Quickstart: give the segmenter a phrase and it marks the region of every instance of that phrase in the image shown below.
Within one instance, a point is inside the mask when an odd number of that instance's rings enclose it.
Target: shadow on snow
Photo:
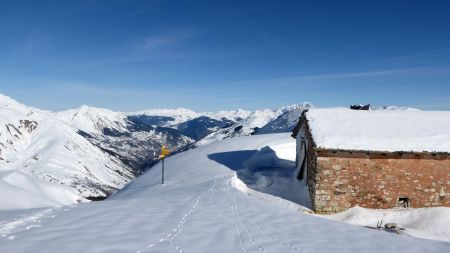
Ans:
[[[236,172],[238,178],[250,188],[254,190],[268,194],[285,199],[306,207],[311,209],[311,204],[308,189],[304,182],[297,179],[295,174],[296,170],[295,166],[295,162],[279,158],[274,150],[267,146],[259,150],[242,150],[209,154],[208,158],[227,167]]]

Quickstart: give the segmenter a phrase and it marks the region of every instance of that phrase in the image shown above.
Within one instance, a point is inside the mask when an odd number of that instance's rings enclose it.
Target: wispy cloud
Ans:
[[[443,47],[441,48],[437,48],[414,53],[390,58],[382,59],[378,61],[375,62],[378,63],[384,63],[401,62],[406,61],[417,60],[432,57],[439,57],[443,55],[450,55],[450,47]]]
[[[153,49],[162,47],[167,46],[172,46],[177,45],[190,38],[193,36],[193,32],[190,30],[179,30],[173,32],[165,33],[149,36],[143,39],[142,43],[140,45],[141,48],[146,49]]]
[[[305,80],[331,80],[346,79],[350,79],[368,77],[372,77],[385,76],[404,73],[415,72],[413,71],[423,70],[423,68],[406,68],[404,69],[394,69],[384,70],[370,71],[358,72],[336,73],[323,74],[313,75],[309,75],[293,77],[286,79]]]
[[[125,85],[117,86],[105,85],[97,83],[86,82],[82,81],[60,80],[53,79],[51,80],[41,80],[41,82],[72,94],[84,94],[88,96],[98,97],[96,96],[115,98],[115,97],[126,98],[140,98],[151,95],[162,95],[164,90],[156,88],[150,90],[137,88],[132,85]]]
[[[201,88],[180,86],[175,88],[169,85],[161,85],[157,83],[142,85],[129,84],[111,85],[101,83],[75,80],[53,79],[45,79],[37,80],[32,81],[39,89],[35,92],[39,93],[38,97],[45,97],[43,91],[50,91],[54,98],[50,107],[47,105],[42,107],[52,110],[58,110],[78,107],[82,104],[87,104],[91,106],[108,108],[109,109],[130,111],[149,108],[166,107],[174,107],[173,101],[176,97],[177,106],[183,105],[185,106],[195,104],[198,99],[198,94],[203,91]],[[57,106],[64,103],[64,107]],[[48,100],[43,102],[48,103]]]
[[[450,70],[450,66],[444,66],[442,67],[426,67],[408,68],[390,69],[370,71],[353,72],[339,73],[328,73],[312,75],[293,76],[287,77],[273,78],[267,79],[247,80],[232,82],[234,84],[252,85],[253,84],[257,85],[264,84],[276,84],[291,83],[304,84],[313,83],[321,81],[333,81],[346,80],[368,78],[374,78],[381,77],[398,75],[402,75],[423,74],[433,74],[446,73]]]
[[[49,35],[36,32],[31,32],[26,38],[20,41],[14,41],[6,42],[7,48],[7,52],[9,52],[9,56],[14,60],[36,56],[36,54],[46,52],[54,46],[55,42],[54,37]]]

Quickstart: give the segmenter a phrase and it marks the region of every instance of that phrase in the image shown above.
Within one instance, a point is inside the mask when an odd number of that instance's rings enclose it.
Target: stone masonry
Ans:
[[[315,168],[310,169],[308,177],[312,200],[316,212],[323,213],[329,213],[340,212],[356,205],[368,208],[394,208],[403,205],[399,201],[406,201],[408,206],[413,208],[439,206],[450,206],[450,160],[448,154],[415,153],[395,153],[363,152],[332,150],[323,150],[313,149],[312,153],[315,158]]]

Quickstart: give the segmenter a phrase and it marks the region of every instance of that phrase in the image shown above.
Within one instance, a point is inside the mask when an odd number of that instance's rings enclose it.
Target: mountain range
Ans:
[[[59,204],[69,204],[103,199],[127,183],[157,162],[161,145],[166,145],[175,153],[220,140],[238,136],[285,132],[291,131],[303,110],[312,107],[310,102],[281,108],[250,111],[243,110],[210,112],[195,112],[184,108],[174,109],[153,109],[127,113],[92,107],[84,105],[78,108],[59,112],[46,111],[24,105],[9,97],[0,94],[0,198],[3,204],[1,209],[14,209],[38,207]]]

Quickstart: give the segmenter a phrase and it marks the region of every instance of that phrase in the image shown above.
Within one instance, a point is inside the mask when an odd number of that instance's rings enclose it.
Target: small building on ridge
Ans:
[[[317,213],[331,213],[343,211],[355,205],[368,208],[380,208],[450,206],[450,111],[389,110],[352,110],[344,108],[334,108],[332,109],[311,109],[304,111],[292,135],[296,139],[297,145],[296,165],[298,178],[308,185],[313,208]]]

